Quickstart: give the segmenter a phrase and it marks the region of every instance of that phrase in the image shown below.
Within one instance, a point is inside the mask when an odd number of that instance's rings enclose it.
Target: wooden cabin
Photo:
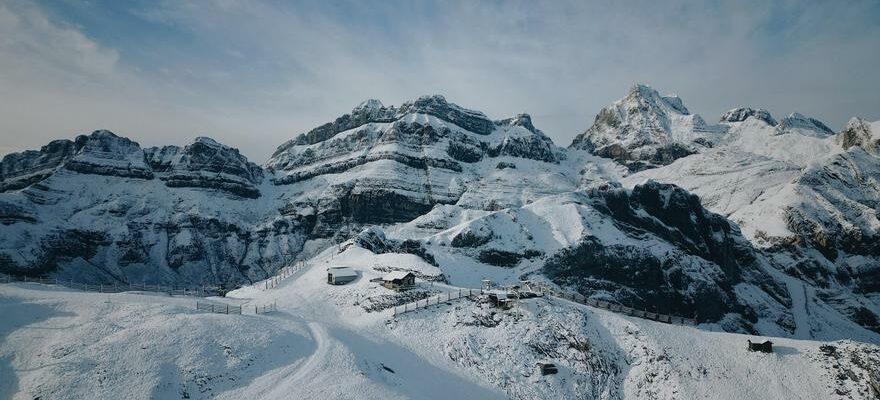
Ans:
[[[405,271],[394,271],[382,277],[381,285],[389,289],[398,291],[405,290],[415,287],[415,276],[413,273]]]
[[[762,343],[754,342],[748,339],[748,350],[755,352],[755,351],[769,353],[773,352],[772,346],[772,342],[768,340]]]

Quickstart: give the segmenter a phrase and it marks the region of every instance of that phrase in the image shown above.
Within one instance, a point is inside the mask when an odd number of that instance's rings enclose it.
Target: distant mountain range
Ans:
[[[0,272],[19,275],[44,275],[89,282],[140,282],[185,285],[220,284],[232,287],[268,277],[284,266],[351,238],[383,251],[415,254],[445,271],[449,280],[463,286],[478,286],[478,277],[540,280],[588,295],[656,311],[691,317],[725,330],[807,338],[853,338],[880,344],[880,251],[878,209],[880,205],[880,123],[854,118],[837,134],[819,120],[795,113],[778,120],[765,110],[748,107],[733,108],[713,124],[690,112],[679,97],[662,95],[649,86],[635,84],[625,97],[600,110],[594,123],[567,148],[557,147],[524,113],[498,121],[448,102],[441,96],[424,96],[396,107],[368,99],[343,116],[283,143],[263,166],[256,165],[232,148],[202,137],[185,146],[145,147],[107,131],[52,142],[38,150],[5,155],[0,167]]]

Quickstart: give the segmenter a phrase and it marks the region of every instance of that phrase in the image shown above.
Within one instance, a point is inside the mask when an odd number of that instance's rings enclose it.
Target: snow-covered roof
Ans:
[[[388,281],[401,280],[408,276],[408,275],[412,275],[412,273],[407,271],[394,271],[389,273],[383,277],[383,281]]]
[[[327,271],[337,277],[352,277],[357,276],[357,272],[349,267],[329,267]]]

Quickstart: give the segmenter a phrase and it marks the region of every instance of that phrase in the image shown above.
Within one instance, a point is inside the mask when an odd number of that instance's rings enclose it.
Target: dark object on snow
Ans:
[[[762,343],[754,343],[748,340],[748,351],[758,351],[768,353],[773,353],[772,345],[772,341],[766,341]]]
[[[394,271],[381,278],[382,286],[393,290],[400,291],[410,289],[415,287],[415,276],[413,273],[405,271]]]
[[[544,376],[552,374],[557,374],[558,372],[558,368],[554,365],[556,364],[548,363],[540,363],[540,362],[536,364],[538,369],[542,376]]]
[[[494,307],[499,308],[505,310],[512,308],[514,304],[513,299],[510,298],[510,294],[506,292],[490,292],[487,296],[488,300]]]

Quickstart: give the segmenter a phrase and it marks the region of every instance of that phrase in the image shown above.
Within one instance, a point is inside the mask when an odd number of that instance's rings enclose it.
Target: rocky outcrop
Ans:
[[[146,162],[144,154],[139,145],[131,140],[117,136],[111,132],[104,130],[94,132],[90,135],[77,137],[75,141],[77,153],[63,164],[66,169],[86,174],[115,176],[132,178],[153,179],[153,172]]]
[[[495,126],[493,122],[486,117],[483,113],[463,108],[451,103],[448,103],[444,97],[439,95],[423,96],[413,101],[407,102],[401,105],[397,112],[398,117],[410,114],[425,114],[434,116],[442,120],[458,126],[470,132],[480,135],[489,135],[495,130]]]
[[[267,163],[273,184],[321,188],[292,199],[287,208],[308,207],[314,210],[315,235],[322,237],[336,236],[343,224],[379,224],[409,221],[429,211],[437,204],[455,204],[471,187],[478,189],[483,162],[496,158],[502,159],[491,164],[508,163],[507,158],[520,158],[557,165],[563,157],[562,153],[541,131],[534,127],[529,116],[524,114],[494,123],[481,113],[465,109],[448,102],[441,96],[424,96],[397,107],[383,107],[381,103],[368,101],[357,107],[350,115],[382,115],[379,119],[347,117],[337,121],[373,121],[333,135],[317,142],[300,137],[281,147]]]
[[[766,275],[766,265],[736,227],[723,217],[705,210],[697,197],[675,186],[649,182],[630,191],[620,189],[595,192],[589,202],[592,207],[611,218],[614,225],[628,236],[641,237],[648,235],[673,246],[664,252],[653,251],[648,248],[590,235],[577,244],[561,251],[550,258],[544,268],[546,275],[561,284],[573,286],[586,295],[608,293],[618,302],[674,315],[694,316],[703,321],[719,321],[734,313],[740,316],[734,321],[725,322],[738,325],[741,330],[750,331],[758,316],[753,304],[737,295],[734,288],[744,282],[759,288],[779,306],[789,302],[787,290]]]
[[[836,140],[839,145],[844,149],[848,149],[852,147],[857,146],[872,154],[880,154],[878,150],[878,145],[880,145],[880,132],[874,132],[871,123],[861,118],[853,118],[848,121],[846,128],[837,135]]]
[[[29,151],[7,154],[0,163],[0,192],[22,189],[45,179],[52,175],[60,167],[83,174],[104,175],[145,179],[153,179],[153,172],[145,161],[143,152],[137,143],[125,138],[121,138],[106,130],[100,130],[88,135],[80,135],[74,141],[66,140],[56,140],[43,147],[38,151]]]
[[[161,178],[168,187],[180,187],[203,188],[217,190],[248,198],[255,198],[261,196],[258,187],[263,178],[263,170],[258,166],[250,162],[235,149],[218,143],[210,138],[200,137],[177,152],[166,147],[157,152],[153,153],[156,157],[150,159],[160,161],[156,164],[166,172]],[[170,164],[165,162],[172,153]]]
[[[707,125],[703,119],[696,115],[691,115],[680,99],[675,96],[662,96],[655,90],[645,85],[634,85],[626,97],[613,103],[599,112],[592,126],[573,140],[570,148],[588,151],[599,156],[613,159],[626,166],[633,172],[668,164],[677,159],[694,153],[712,142],[718,134],[722,132],[722,128]]]
[[[0,192],[21,189],[47,178],[66,161],[73,157],[78,148],[75,142],[68,140],[55,140],[44,146],[38,151],[30,150],[18,153],[7,154],[0,162]]]
[[[759,108],[743,107],[738,107],[725,112],[720,118],[720,122],[733,123],[738,122],[742,122],[751,117],[764,122],[772,126],[776,126],[778,123],[767,110]]]

